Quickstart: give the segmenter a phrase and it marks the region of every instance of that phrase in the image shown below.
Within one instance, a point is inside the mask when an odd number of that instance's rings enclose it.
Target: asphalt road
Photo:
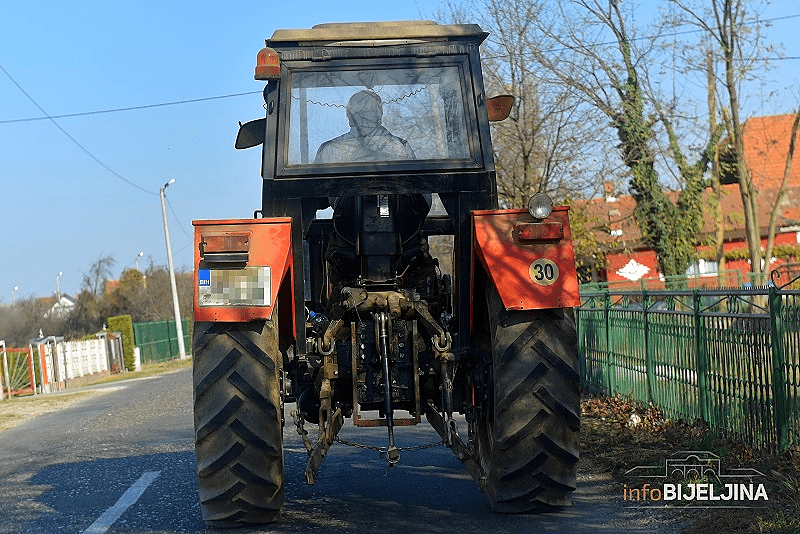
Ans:
[[[102,387],[104,393],[57,412],[0,433],[0,534],[14,534],[107,532],[112,533],[191,533],[208,531],[200,519],[194,470],[191,369]],[[631,506],[623,501],[606,473],[594,472],[591,462],[582,462],[573,507],[558,513],[518,516],[495,515],[486,506],[474,483],[449,450],[442,446],[404,453],[398,466],[389,470],[377,452],[335,443],[324,462],[313,487],[304,483],[305,450],[288,416],[285,432],[286,502],[280,523],[259,528],[239,529],[235,533],[403,533],[520,533],[537,532],[602,533],[635,532],[664,533],[680,531],[669,510]],[[396,429],[399,447],[438,442],[438,437],[424,420],[421,425]],[[385,429],[355,429],[348,420],[340,435],[345,440],[380,446],[386,445]]]

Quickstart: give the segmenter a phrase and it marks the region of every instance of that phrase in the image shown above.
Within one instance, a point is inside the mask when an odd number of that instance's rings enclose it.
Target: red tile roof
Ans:
[[[794,114],[781,115],[762,117],[754,117],[747,120],[744,126],[745,159],[750,169],[755,187],[759,191],[779,188],[784,174]],[[797,147],[787,185],[800,187],[800,147]]]

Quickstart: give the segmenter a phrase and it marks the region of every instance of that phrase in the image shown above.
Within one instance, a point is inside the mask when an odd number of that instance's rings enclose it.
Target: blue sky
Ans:
[[[0,64],[16,82],[0,70],[0,302],[54,294],[59,271],[61,292],[77,295],[84,273],[101,255],[115,258],[114,276],[133,266],[140,251],[144,253],[139,266],[167,264],[158,189],[171,179],[177,180],[167,189],[169,222],[176,267],[192,268],[191,221],[195,219],[248,218],[261,205],[260,150],[235,151],[233,145],[238,123],[263,116],[262,83],[252,80],[256,54],[276,28],[304,28],[323,22],[431,18],[439,6],[439,0],[381,2],[372,0],[275,2],[241,0],[233,3],[141,0],[137,2],[85,0],[81,2],[6,2],[0,20]],[[794,85],[794,93],[783,92],[765,113],[788,113],[797,103],[799,61],[782,61],[779,88]],[[23,90],[50,116],[167,103],[244,93],[248,95],[135,110],[56,119],[68,136],[49,120],[2,122],[44,116]],[[800,41],[795,30],[799,18],[776,23],[771,31],[789,56],[800,56]],[[800,13],[796,0],[776,1],[767,15],[778,16]]]
[[[133,2],[86,0],[79,2],[5,2],[0,19],[0,64],[49,116],[139,106],[250,92],[245,96],[132,111],[57,119],[59,125],[99,161],[138,187],[130,185],[107,170],[48,120],[0,124],[0,303],[21,297],[53,295],[59,271],[61,292],[77,295],[84,274],[99,256],[115,257],[114,276],[133,266],[140,251],[145,253],[138,265],[166,264],[166,251],[158,190],[171,179],[177,180],[167,190],[170,233],[176,268],[192,268],[191,220],[209,218],[249,218],[260,206],[261,192],[259,148],[239,152],[233,148],[238,123],[263,116],[262,83],[252,79],[257,51],[276,28],[305,28],[317,23],[356,20],[413,19],[432,16],[437,0],[384,3],[364,0],[283,2],[171,2],[144,0]],[[0,120],[42,117],[42,113],[4,73],[0,71]]]

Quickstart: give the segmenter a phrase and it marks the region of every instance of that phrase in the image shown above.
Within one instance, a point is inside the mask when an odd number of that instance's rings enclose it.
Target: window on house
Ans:
[[[718,265],[716,261],[705,260],[700,260],[692,264],[688,267],[686,272],[687,276],[693,276],[714,275],[718,274]]]

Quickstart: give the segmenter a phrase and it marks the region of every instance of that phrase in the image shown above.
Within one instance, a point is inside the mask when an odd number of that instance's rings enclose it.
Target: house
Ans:
[[[605,267],[591,272],[592,280],[605,281],[614,286],[643,284],[649,287],[658,287],[663,277],[659,271],[655,253],[644,245],[639,229],[633,216],[635,201],[630,195],[618,195],[612,183],[606,183],[604,197],[583,202],[575,206],[576,211],[582,211],[582,218],[590,221],[592,237],[605,257]],[[762,249],[766,248],[769,216],[783,178],[794,114],[767,117],[759,117],[748,120],[744,127],[745,159],[751,172],[758,195],[759,224],[761,228]],[[733,176],[723,174],[720,204],[724,218],[725,285],[740,285],[750,282],[748,274],[752,271],[747,253],[742,202],[738,184]],[[797,153],[777,216],[773,255],[767,272],[782,264],[800,262],[800,153]],[[710,278],[709,282],[715,284],[720,273],[712,245],[715,241],[715,227],[713,217],[713,193],[709,188],[704,195],[704,204],[710,207],[705,213],[704,225],[699,236],[698,252],[701,259],[687,270],[687,274]],[[725,154],[723,145],[721,158]]]
[[[76,300],[68,294],[60,293],[58,298],[54,296],[37,299],[37,302],[41,304],[43,308],[47,310],[43,313],[46,318],[51,316],[61,318],[68,316],[72,312],[76,305]]]

